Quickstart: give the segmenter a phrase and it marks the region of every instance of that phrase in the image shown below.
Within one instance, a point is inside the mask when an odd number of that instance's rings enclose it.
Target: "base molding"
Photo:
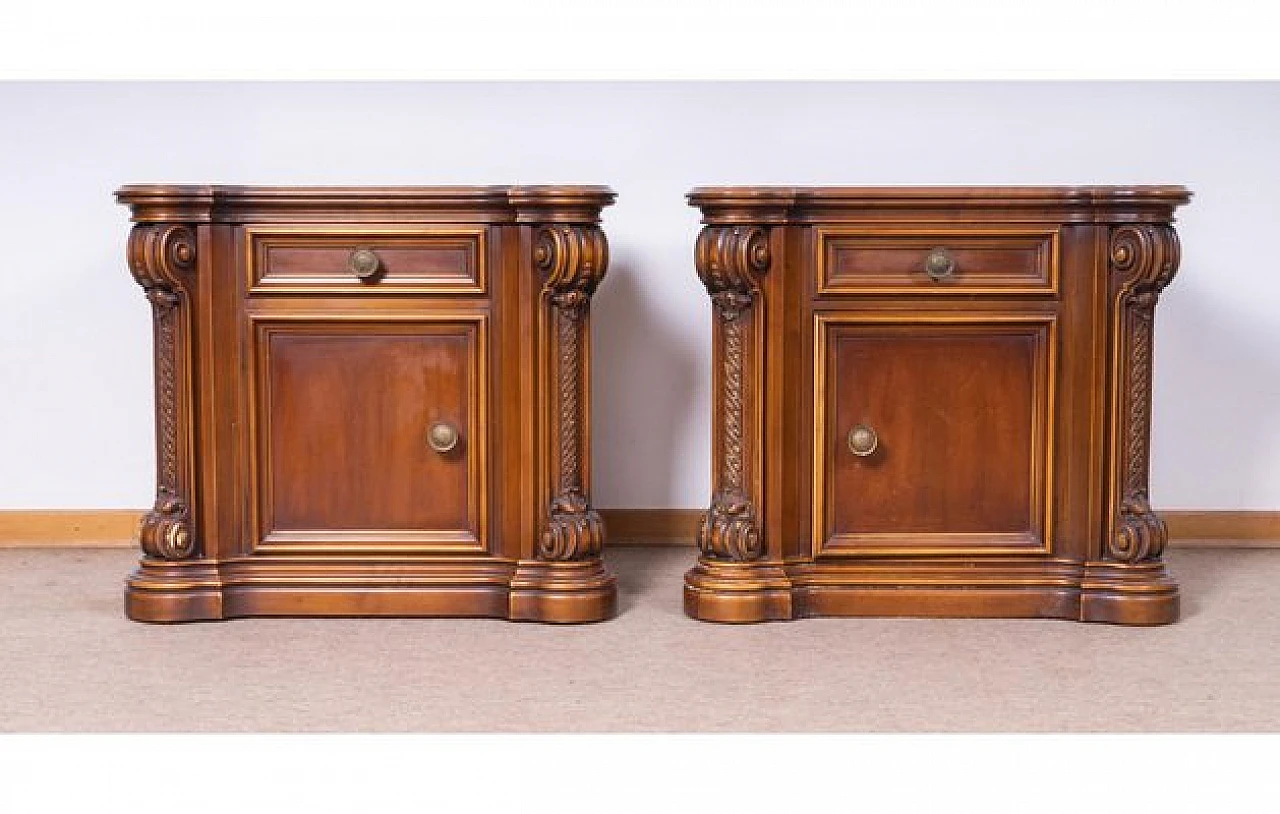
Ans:
[[[1172,623],[1178,619],[1180,611],[1180,600],[1177,586],[1162,562],[1154,562],[1126,565],[1104,562],[1086,562],[1081,585],[1080,621],[1093,621],[1134,625],[1155,625]]]
[[[616,616],[617,606],[616,580],[597,559],[584,561],[562,562],[520,561],[510,582],[508,618],[515,621],[532,621],[558,623],[573,623],[603,621]]]
[[[224,612],[224,583],[216,563],[206,560],[175,562],[144,560],[126,580],[125,593],[125,613],[128,618],[137,621],[164,623],[217,620],[229,617]]]
[[[222,561],[199,560],[179,563],[144,559],[125,583],[126,615],[136,621],[165,623],[270,616],[482,617],[553,623],[581,623],[607,620],[616,613],[616,584],[599,560],[565,563],[513,562],[500,560],[447,558],[386,562],[374,559],[337,562],[318,559],[261,556]]]
[[[1080,564],[1057,560],[993,559],[984,563],[893,560],[846,563],[737,563],[702,560],[685,577],[685,608],[687,615],[703,621],[743,623],[831,616],[962,618],[1049,618],[1130,625],[1172,624],[1179,616],[1179,590],[1161,563],[1123,564],[1104,562]]]
[[[745,623],[793,619],[792,584],[785,570],[778,563],[758,562],[722,562],[703,558],[685,575],[684,606],[687,615],[700,620],[729,623]]]

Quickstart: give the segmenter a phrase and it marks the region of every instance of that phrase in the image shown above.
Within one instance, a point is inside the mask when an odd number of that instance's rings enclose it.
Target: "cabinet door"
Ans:
[[[255,497],[256,552],[385,548],[404,550],[479,552],[486,551],[486,316],[478,315],[450,318],[415,317],[391,321],[373,317],[335,321],[279,316],[253,322],[256,371],[251,394],[254,460],[251,489]]]
[[[815,390],[814,554],[820,555],[1050,552],[1054,420],[1055,315],[1049,314],[967,313],[935,316],[821,315],[817,318]]]

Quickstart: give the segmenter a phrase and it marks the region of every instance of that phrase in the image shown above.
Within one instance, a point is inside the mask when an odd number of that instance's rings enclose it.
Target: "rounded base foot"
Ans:
[[[520,561],[511,581],[508,618],[515,621],[530,621],[552,623],[583,623],[604,621],[616,615],[617,605],[616,580],[604,567],[599,559],[563,562]]]
[[[219,620],[224,618],[222,586],[215,565],[208,562],[156,563],[145,560],[126,582],[125,597],[125,611],[128,618],[135,621],[156,623]]]
[[[756,562],[722,562],[700,558],[697,565],[685,575],[684,608],[687,615],[698,620],[725,623],[751,623],[793,619],[792,588],[791,583],[782,567],[774,563]]]
[[[1128,625],[1161,625],[1176,622],[1180,614],[1180,600],[1177,586],[1160,561],[1130,565],[1107,563],[1088,563],[1081,589],[1079,620],[1087,622],[1099,622]]]

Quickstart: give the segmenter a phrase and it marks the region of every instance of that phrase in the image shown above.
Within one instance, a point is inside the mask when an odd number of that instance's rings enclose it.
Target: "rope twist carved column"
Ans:
[[[190,367],[191,319],[188,284],[196,265],[196,234],[188,225],[147,223],[135,226],[129,235],[127,253],[130,270],[152,304],[156,368],[157,496],[152,510],[143,517],[139,534],[141,546],[149,557],[167,560],[182,560],[196,556],[197,548],[191,520],[191,466],[192,434]]]
[[[534,266],[544,277],[543,293],[550,300],[553,325],[553,381],[551,389],[555,467],[554,490],[549,506],[547,526],[538,540],[538,558],[555,561],[579,560],[599,556],[605,534],[600,516],[590,505],[585,461],[587,457],[585,373],[590,298],[606,273],[609,249],[603,232],[597,225],[558,225],[539,228],[535,231]]]
[[[769,268],[769,231],[759,226],[706,226],[699,235],[695,249],[696,269],[712,299],[717,325],[716,363],[719,367],[718,444],[719,460],[711,505],[698,524],[697,541],[704,558],[750,562],[763,556],[765,549],[757,511],[751,496],[750,471],[745,424],[748,400],[758,397],[758,387],[747,382],[747,360],[754,357],[756,337],[755,326],[759,279]]]
[[[1114,407],[1115,412],[1116,454],[1112,470],[1116,512],[1106,544],[1106,557],[1124,563],[1134,563],[1161,558],[1168,536],[1165,524],[1150,506],[1148,488],[1149,446],[1154,312],[1159,293],[1171,282],[1179,266],[1180,248],[1175,230],[1166,224],[1138,224],[1115,227],[1110,234],[1109,258],[1116,300],[1114,332],[1120,353]]]

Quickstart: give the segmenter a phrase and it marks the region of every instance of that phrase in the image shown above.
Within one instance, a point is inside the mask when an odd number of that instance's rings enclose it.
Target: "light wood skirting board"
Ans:
[[[106,547],[135,546],[136,534],[143,512],[134,510],[0,510],[0,547]]]
[[[142,511],[133,510],[0,510],[0,548],[31,547],[132,547]],[[1280,547],[1280,511],[1166,511],[1160,513],[1168,524],[1172,545],[1188,547]],[[614,543],[654,545],[692,545],[701,511],[685,509],[601,509],[607,531],[607,539]]]

